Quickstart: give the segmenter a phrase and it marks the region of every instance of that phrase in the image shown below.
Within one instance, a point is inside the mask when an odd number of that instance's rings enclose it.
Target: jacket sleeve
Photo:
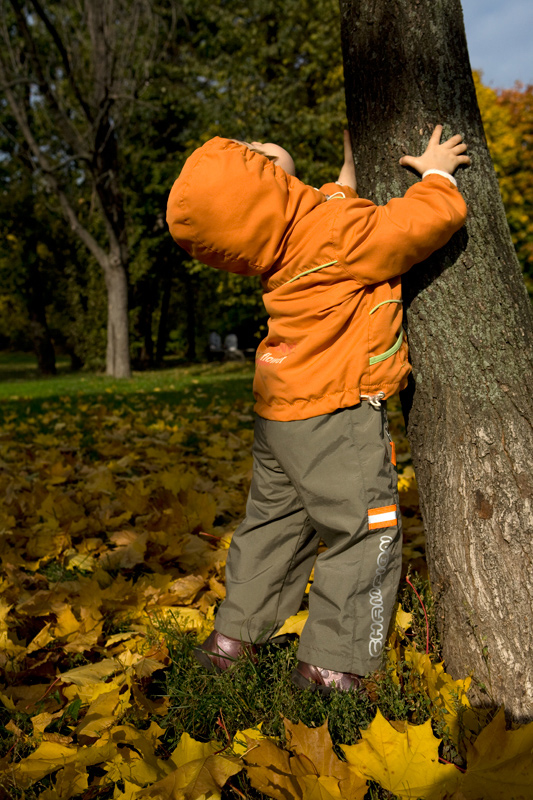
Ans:
[[[447,243],[454,233],[462,227],[466,218],[466,204],[456,187],[446,178],[433,174],[409,188],[403,198],[395,198],[383,206],[377,206],[369,201],[361,199],[349,200],[338,204],[333,222],[332,239],[337,249],[338,261],[355,279],[364,284],[372,284],[391,279],[408,271],[414,264],[422,261]]]

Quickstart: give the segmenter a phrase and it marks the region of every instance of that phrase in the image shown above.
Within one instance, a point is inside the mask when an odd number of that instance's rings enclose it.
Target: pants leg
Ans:
[[[316,556],[319,540],[295,488],[269,449],[264,433],[264,420],[257,419],[253,450],[254,461],[252,481],[246,509],[246,517],[233,536],[226,565],[226,583],[227,595],[216,616],[215,627],[220,633],[245,641],[264,641],[282,625],[285,619],[298,611]]]
[[[401,530],[396,471],[391,462],[391,448],[385,408],[377,409],[364,402],[357,406],[312,419],[292,422],[262,421],[271,451],[298,492],[313,528],[328,547],[317,559],[313,586],[310,595],[310,613],[300,641],[299,659],[333,670],[363,674],[379,667],[397,589],[401,567]]]

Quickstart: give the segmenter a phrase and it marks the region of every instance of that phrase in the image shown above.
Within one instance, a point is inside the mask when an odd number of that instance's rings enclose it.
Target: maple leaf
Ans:
[[[62,693],[69,702],[79,699],[83,705],[93,703],[101,694],[106,694],[115,689],[120,689],[127,680],[126,676],[121,674],[106,682],[99,682],[89,683],[82,685],[72,684],[63,688]]]
[[[130,696],[129,688],[124,692],[122,687],[117,687],[105,693],[99,694],[91,703],[84,717],[77,727],[75,731],[78,737],[79,742],[83,744],[88,743],[88,740],[99,738],[103,731],[113,726],[118,718],[125,710],[128,704]]]
[[[342,800],[343,797],[349,797],[340,793],[339,787],[339,783],[334,777],[319,775],[305,775],[298,778],[299,785],[302,791],[302,800]],[[366,780],[364,793],[359,797],[363,798],[366,794]],[[356,798],[355,794],[348,796]]]
[[[187,605],[193,602],[198,593],[205,585],[205,579],[199,575],[191,574],[173,581],[168,588],[168,592],[159,596],[158,601],[161,605]]]
[[[276,800],[302,800],[303,792],[297,778],[292,771],[290,764],[290,754],[276,745],[273,741],[266,739],[256,743],[251,740],[251,746],[249,752],[242,758],[246,766],[246,771],[252,787]]]
[[[80,623],[76,618],[71,607],[65,604],[61,606],[58,610],[54,609],[57,619],[57,624],[55,625],[54,632],[57,637],[66,637],[80,629]]]
[[[234,759],[226,758],[217,754],[220,748],[219,742],[200,743],[185,733],[181,737],[180,741],[167,763],[172,765],[176,768],[170,774],[148,788],[138,793],[137,798],[147,797],[153,800],[198,800],[203,795],[213,800],[220,800],[222,788],[230,777],[240,772],[243,766]]]
[[[34,752],[19,762],[4,770],[4,774],[9,778],[14,785],[27,788],[35,782],[67,765],[76,761],[77,755],[77,747],[65,745],[53,742],[43,741]]]
[[[46,623],[44,626],[29,643],[26,649],[26,653],[28,654],[45,647],[45,646],[55,639],[50,633],[51,623]]]
[[[337,757],[334,751],[326,722],[318,728],[308,728],[302,723],[294,724],[284,719],[288,752],[268,739],[247,738],[248,750],[242,756],[252,786],[276,800],[285,800],[289,797],[309,800],[363,800],[367,791],[367,781]]]
[[[47,726],[54,720],[62,716],[62,711],[55,712],[57,713],[43,712],[37,715],[33,716],[31,720],[33,729],[33,736],[36,738],[42,737]]]
[[[247,753],[251,748],[255,747],[255,742],[263,740],[267,738],[262,732],[262,722],[255,728],[250,728],[237,731],[234,736],[231,745],[233,754],[236,755],[241,756]]]
[[[398,636],[405,638],[406,631],[411,627],[412,621],[413,613],[404,611],[400,603],[396,603],[395,605],[392,623],[394,631],[396,632]]]
[[[473,744],[467,743],[467,769],[465,774],[461,776],[457,798],[463,800],[527,800],[531,800],[533,793],[533,722],[514,730],[506,730],[504,710],[502,707],[490,723],[481,732]]]
[[[63,682],[76,684],[78,686],[85,686],[99,683],[104,678],[110,675],[121,668],[120,662],[115,659],[103,659],[102,661],[89,665],[75,668],[61,674],[60,678]]]
[[[69,800],[74,796],[83,792],[88,788],[88,774],[84,768],[80,769],[76,763],[70,763],[66,766],[58,771],[52,789],[47,789],[39,795],[40,800]]]
[[[417,652],[412,645],[408,645],[405,649],[404,655],[405,661],[413,667],[420,679],[423,688],[431,699],[434,709],[440,712],[440,716],[446,727],[450,737],[457,745],[461,731],[461,726],[468,722],[470,727],[477,732],[478,726],[476,716],[471,712],[466,720],[464,713],[459,717],[459,710],[470,710],[471,706],[467,696],[467,692],[471,682],[471,678],[456,681],[445,672],[443,663],[432,663],[429,655]]]
[[[299,777],[300,784],[305,799],[311,790],[318,799],[326,791],[336,797],[348,800],[363,800],[367,791],[367,780],[339,759],[334,751],[327,722],[316,728],[309,728],[302,723],[294,724],[285,718],[284,723],[287,740],[287,746],[300,760],[299,764],[295,759],[291,759],[291,768]],[[336,787],[331,780],[313,781],[313,777],[323,779],[333,779],[336,783]]]
[[[418,726],[405,723],[401,726],[404,730],[399,732],[386,720],[378,709],[376,716],[368,728],[362,732],[362,740],[355,745],[342,747],[348,762],[360,774],[367,778],[378,782],[382,787],[396,795],[403,800],[440,800],[457,789],[460,773],[454,766],[440,764],[438,758],[438,749],[440,742],[432,733],[430,720]]]
[[[110,780],[116,781],[127,778],[139,787],[152,784],[172,772],[172,764],[155,756],[155,750],[159,738],[165,732],[153,721],[147,730],[139,731],[130,725],[117,726],[108,731],[106,735],[110,741],[118,745],[115,756],[107,762],[104,768]]]

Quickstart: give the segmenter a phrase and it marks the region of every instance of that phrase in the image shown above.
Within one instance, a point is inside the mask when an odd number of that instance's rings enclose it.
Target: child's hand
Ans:
[[[468,165],[471,163],[469,157],[464,154],[467,148],[466,144],[462,142],[462,137],[459,133],[441,144],[440,140],[443,129],[442,125],[436,125],[425,152],[419,157],[406,155],[399,159],[400,165],[411,167],[421,174],[430,169],[437,169],[452,174],[460,164]]]
[[[339,174],[337,182],[342,185],[350,186],[355,192],[356,188],[356,175],[351,142],[349,132],[344,129],[344,163]]]

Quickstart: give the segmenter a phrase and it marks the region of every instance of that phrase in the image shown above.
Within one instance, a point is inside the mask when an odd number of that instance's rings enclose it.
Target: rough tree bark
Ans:
[[[472,672],[487,688],[488,696],[477,688],[477,702],[505,704],[509,717],[523,721],[533,718],[533,569],[532,452],[533,342],[531,310],[512,245],[476,101],[459,0],[340,0],[348,116],[354,147],[360,194],[381,203],[402,193],[416,179],[397,164],[402,153],[421,154],[435,123],[444,122],[446,135],[463,132],[473,164],[457,176],[469,208],[467,225],[446,247],[404,278],[406,317],[414,381],[408,427],[427,537],[427,557],[447,668],[457,678]]]

